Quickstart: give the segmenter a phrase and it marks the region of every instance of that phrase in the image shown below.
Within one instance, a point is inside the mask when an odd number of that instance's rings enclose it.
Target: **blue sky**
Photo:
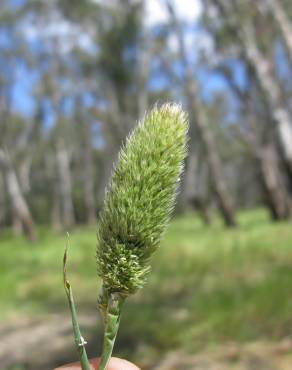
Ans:
[[[207,33],[200,26],[199,19],[202,9],[201,2],[197,0],[188,0],[184,1],[174,0],[177,7],[178,14],[184,22],[185,26],[185,40],[187,47],[190,52],[189,56],[193,63],[198,66],[196,70],[197,77],[201,86],[201,91],[202,99],[207,102],[212,100],[215,93],[225,91],[227,88],[226,83],[220,74],[213,72],[209,67],[197,62],[200,51],[212,52],[212,41]],[[33,90],[40,75],[40,71],[29,68],[21,62],[14,63],[15,83],[11,91],[13,103],[13,109],[17,112],[26,117],[30,117],[34,114],[36,106],[33,94]],[[166,10],[162,0],[160,3],[156,0],[146,0],[146,15],[145,19],[146,27],[154,27],[158,24],[164,23],[168,21]],[[38,52],[41,46],[38,40],[38,36],[32,27],[28,23],[26,31],[29,36],[27,45],[32,55]],[[232,62],[233,69],[237,80],[240,85],[244,86],[245,82],[244,70],[240,64]],[[13,51],[14,45],[4,32],[0,27],[0,48],[11,48]],[[162,75],[156,74],[154,79],[151,80],[151,87],[155,89],[161,88],[165,82],[165,80]],[[169,42],[169,48],[175,52],[177,45],[175,38],[170,37]],[[12,7],[16,8],[23,4],[26,0],[10,0]],[[53,121],[53,117],[50,113],[49,107],[46,103],[48,116],[46,119],[49,126]],[[63,24],[59,28],[61,33],[66,32],[67,26]],[[68,111],[70,111],[70,101],[68,101]],[[177,73],[179,74],[180,67],[177,65]],[[57,32],[55,25],[54,32]],[[2,64],[2,72],[4,67]]]

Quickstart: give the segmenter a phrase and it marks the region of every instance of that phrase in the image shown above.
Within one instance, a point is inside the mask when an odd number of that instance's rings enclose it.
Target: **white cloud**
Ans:
[[[173,2],[179,18],[187,22],[196,22],[200,16],[202,11],[202,5],[201,0],[173,0]],[[164,0],[146,0],[145,5],[146,3],[146,24],[150,26],[161,23],[164,23],[168,21],[168,16],[167,11]]]
[[[206,33],[202,31],[196,31],[190,30],[185,32],[184,33],[184,37],[185,47],[187,51],[188,56],[191,60],[195,61],[200,53],[204,53],[209,56],[213,53],[214,47],[212,38]],[[175,33],[171,33],[168,39],[168,46],[170,50],[174,53],[178,52],[178,43],[177,36]]]
[[[47,18],[42,18],[33,22],[28,18],[18,25],[20,33],[25,37],[28,42],[41,41],[46,44],[47,47],[51,47],[50,41],[58,41],[59,52],[66,54],[72,50],[76,46],[88,52],[93,52],[95,49],[95,45],[92,36],[89,32],[85,32],[81,27],[66,20],[58,13],[48,14]]]
[[[48,40],[55,38],[59,40],[61,51],[65,53],[70,51],[76,45],[90,52],[95,49],[91,33],[85,32],[76,25],[63,18],[60,13],[48,14],[48,18],[44,24],[43,19],[33,23],[31,23],[30,19],[26,19],[20,26],[21,31],[28,40],[31,41],[41,38]],[[150,27],[159,24],[168,23],[169,17],[165,0],[145,0],[145,16],[144,21],[146,26]],[[195,25],[202,13],[202,0],[172,0],[176,11],[179,18],[191,25]],[[207,49],[209,41],[206,35],[204,38],[196,32],[186,32],[184,36],[187,49],[191,51],[194,46],[196,49],[203,48],[207,43]],[[175,35],[171,35],[168,41],[169,46],[171,50],[176,51],[178,46]],[[94,4],[102,3],[108,6],[115,6],[118,0],[91,0]],[[133,3],[139,0],[132,0]]]
[[[145,0],[146,14],[145,22],[147,25],[152,26],[160,23],[164,23],[168,21],[168,16],[165,4],[165,0]],[[179,17],[185,21],[189,22],[193,22],[197,20],[201,14],[202,10],[202,5],[201,0],[173,0],[174,5]],[[109,6],[116,4],[117,0],[91,0],[91,2],[99,4],[105,4]],[[131,0],[134,2],[136,0]]]

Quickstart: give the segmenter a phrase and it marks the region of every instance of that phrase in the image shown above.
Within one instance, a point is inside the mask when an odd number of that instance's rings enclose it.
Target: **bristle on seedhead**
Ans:
[[[108,294],[115,293],[126,296],[133,293],[143,286],[149,269],[149,257],[158,247],[174,206],[178,183],[182,172],[183,162],[186,155],[186,146],[188,126],[187,116],[177,104],[165,104],[160,107],[155,106],[136,127],[126,141],[125,146],[121,149],[118,161],[113,173],[111,181],[107,190],[103,209],[101,213],[98,228],[97,263],[99,276],[103,279],[103,286]]]

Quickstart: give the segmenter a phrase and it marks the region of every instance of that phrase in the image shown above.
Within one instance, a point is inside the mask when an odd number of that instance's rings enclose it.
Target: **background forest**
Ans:
[[[97,215],[102,205],[105,190],[119,149],[128,134],[149,107],[168,101],[179,102],[189,114],[189,150],[174,219],[154,262],[149,285],[127,303],[117,344],[116,354],[130,359],[146,370],[197,369],[211,370],[232,369],[292,369],[292,9],[292,1],[286,0],[0,0],[0,343],[0,370],[46,370],[76,358],[61,273],[62,256],[66,240],[66,232],[70,230],[72,247],[70,274],[79,308],[81,321],[91,354],[100,349],[101,331],[95,332],[96,298],[100,282],[96,279],[95,252]]]

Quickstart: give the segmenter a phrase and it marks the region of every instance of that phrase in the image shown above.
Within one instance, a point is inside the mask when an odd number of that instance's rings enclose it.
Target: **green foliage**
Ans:
[[[133,293],[143,285],[149,268],[149,257],[158,247],[174,204],[177,185],[182,169],[182,165],[186,152],[186,135],[188,126],[186,116],[178,106],[165,104],[160,108],[155,107],[136,128],[128,139],[125,146],[120,152],[118,164],[114,171],[110,185],[106,195],[104,208],[100,216],[98,231],[98,239],[97,258],[98,272],[104,282],[104,288],[109,293],[118,293],[124,296]]]
[[[148,284],[125,306],[115,354],[136,362],[143,368],[143,360],[153,363],[171,349],[194,352],[199,349],[226,343],[252,341],[260,339],[277,341],[291,335],[292,320],[291,316],[292,306],[291,288],[292,282],[292,230],[290,222],[271,223],[266,210],[249,210],[238,214],[238,228],[228,231],[217,218],[212,226],[203,225],[198,217],[192,214],[177,218],[171,222],[152,263],[152,269]],[[66,236],[54,233],[46,228],[38,228],[41,243],[32,248],[31,243],[21,237],[14,237],[11,232],[3,233],[0,239],[0,309],[2,325],[11,323],[16,325],[26,319],[45,320],[50,327],[52,314],[68,317],[68,308],[61,280],[61,264]],[[71,235],[71,246],[68,272],[78,303],[78,312],[87,318],[96,316],[96,305],[93,298],[96,294],[96,270],[94,257],[95,249],[93,241],[96,232],[94,228],[83,227],[74,229]],[[102,334],[102,325],[97,331],[95,327],[89,328],[84,332],[87,342],[94,343]],[[66,338],[67,348],[72,348],[72,342]],[[96,349],[90,355],[95,355]]]

